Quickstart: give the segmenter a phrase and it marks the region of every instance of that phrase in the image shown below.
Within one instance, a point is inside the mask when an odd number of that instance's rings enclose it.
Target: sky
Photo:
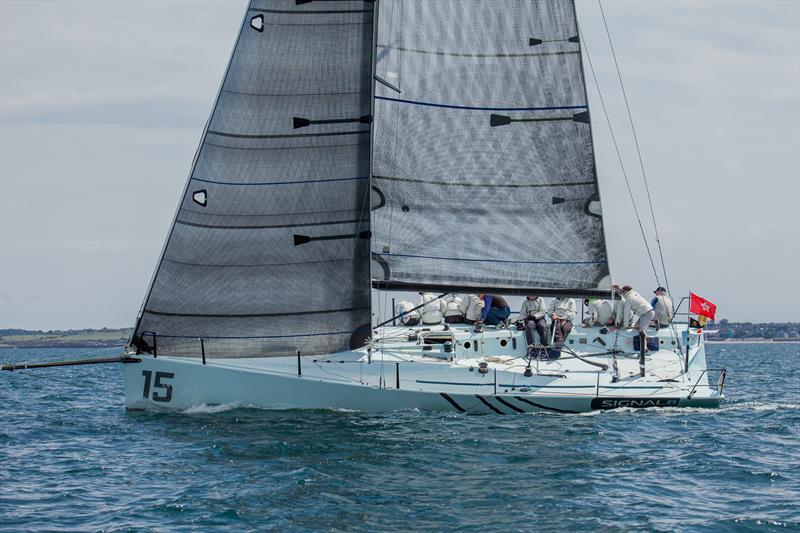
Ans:
[[[220,83],[247,3],[242,1],[98,2],[0,0],[0,328],[50,329],[131,326],[143,300]],[[736,321],[800,321],[800,1],[602,0],[637,131],[672,292],[676,301],[691,290],[718,304],[718,317]],[[611,272],[615,280],[649,295],[655,282],[590,71],[586,66]],[[654,236],[636,152],[597,2],[577,0],[584,47],[591,56],[648,236]]]

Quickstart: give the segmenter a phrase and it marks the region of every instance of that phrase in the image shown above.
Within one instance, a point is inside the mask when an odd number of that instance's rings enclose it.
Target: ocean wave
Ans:
[[[230,402],[232,403],[216,404],[201,404],[189,407],[181,411],[184,414],[200,414],[219,413],[241,408],[244,406],[238,402]]]

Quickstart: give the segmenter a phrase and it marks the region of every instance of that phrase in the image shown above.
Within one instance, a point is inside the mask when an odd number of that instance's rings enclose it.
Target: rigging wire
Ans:
[[[643,241],[657,284],[661,285],[654,259],[650,249],[646,235],[637,206],[628,175],[622,158],[620,149],[610,119],[600,87],[586,43],[579,26],[579,40],[583,44],[582,48],[585,53],[590,70],[597,89],[601,105],[609,130],[625,182],[633,208],[641,233]]]
[[[598,5],[601,13],[607,38],[615,65],[617,75],[624,100],[633,137],[644,184],[655,235],[658,250],[666,287],[668,293],[671,293],[668,280],[666,266],[664,261],[663,252],[659,235],[652,201],[645,169],[638,139],[629,103],[622,78],[621,73],[604,11],[601,0],[597,0]]]

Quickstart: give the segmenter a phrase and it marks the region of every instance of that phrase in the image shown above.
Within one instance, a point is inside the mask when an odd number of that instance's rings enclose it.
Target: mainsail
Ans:
[[[436,0],[381,0],[379,4],[373,141],[372,228],[373,283],[377,288],[476,291],[605,294],[610,282],[575,10],[573,0]]]
[[[373,38],[373,4],[359,0],[330,2],[304,0],[253,0],[250,4],[175,219],[130,343],[142,350],[172,355],[198,355],[202,348],[210,357],[236,357],[326,353],[347,349],[353,331],[370,321],[369,240],[370,105]]]

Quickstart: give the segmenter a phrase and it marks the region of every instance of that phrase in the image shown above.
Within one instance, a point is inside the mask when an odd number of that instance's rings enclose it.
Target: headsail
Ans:
[[[517,1],[513,0],[381,0],[378,16],[372,197],[372,274],[375,287],[520,292],[539,289],[543,292],[603,293],[610,284],[576,18],[572,0]]]
[[[251,0],[245,19],[165,248],[139,318],[132,343],[152,352],[154,341],[160,354],[198,356],[201,338],[210,357],[237,357],[324,353],[346,349],[353,331],[370,320],[368,259],[369,215],[368,203],[373,4],[359,0],[329,2],[286,0]]]

